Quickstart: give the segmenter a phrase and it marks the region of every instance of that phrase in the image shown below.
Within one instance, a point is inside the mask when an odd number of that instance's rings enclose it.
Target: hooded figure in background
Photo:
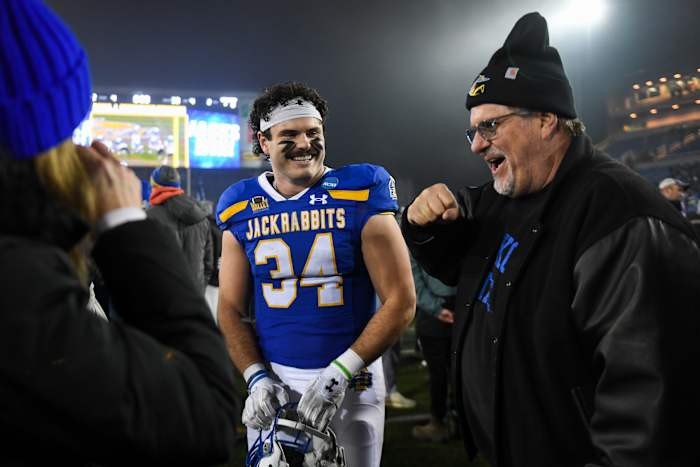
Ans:
[[[75,146],[70,137],[91,109],[91,88],[86,55],[71,32],[45,5],[35,0],[0,0],[0,273],[0,465],[209,465],[226,463],[233,452],[236,411],[232,368],[223,340],[188,269],[180,248],[165,228],[147,217],[141,207],[140,182],[133,172],[119,163],[103,144],[96,142],[90,148]],[[110,323],[88,311],[88,261],[91,253],[121,319]]]
[[[210,227],[206,212],[201,208],[199,204],[182,190],[179,173],[175,168],[168,166],[160,166],[152,172],[150,179],[151,186],[150,203],[151,207],[147,211],[148,217],[157,220],[167,226],[175,235],[188,261],[196,283],[203,295],[213,270],[213,253]]]

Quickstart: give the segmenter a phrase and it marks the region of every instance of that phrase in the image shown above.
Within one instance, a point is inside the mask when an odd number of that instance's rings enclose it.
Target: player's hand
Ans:
[[[407,217],[410,224],[421,226],[427,225],[438,221],[451,222],[456,220],[462,216],[459,206],[455,197],[446,185],[442,183],[438,183],[423,190],[408,208]]]
[[[245,404],[242,416],[242,422],[250,428],[255,430],[268,429],[275,417],[278,408],[288,403],[289,399],[285,387],[268,376],[265,376],[259,380],[250,388],[250,392]]]
[[[94,185],[96,192],[97,217],[99,218],[111,210],[127,207],[141,207],[141,183],[133,171],[121,165],[104,144],[96,141],[89,147],[77,146],[77,151]]]
[[[325,430],[343,400],[349,381],[339,369],[335,365],[331,364],[316,378],[306,390],[302,396],[298,404],[297,411],[301,422],[305,423],[312,426],[321,431]]]
[[[449,324],[453,324],[454,322],[454,315],[453,311],[450,310],[445,308],[442,308],[438,314],[437,319],[441,321]]]

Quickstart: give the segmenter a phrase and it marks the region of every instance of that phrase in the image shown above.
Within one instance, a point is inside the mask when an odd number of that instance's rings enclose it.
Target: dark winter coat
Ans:
[[[0,465],[83,465],[90,461],[102,465],[206,465],[226,463],[234,446],[234,420],[239,417],[234,404],[233,369],[223,340],[199,291],[195,287],[180,249],[165,227],[152,220],[125,223],[99,236],[93,253],[122,321],[109,323],[86,310],[88,291],[80,283],[64,249],[47,242],[0,234],[0,435]],[[69,249],[85,231],[80,228],[69,242],[66,234],[56,233]]]
[[[196,282],[203,294],[213,271],[213,251],[210,227],[206,212],[189,195],[183,194],[166,199],[162,204],[151,206],[147,211],[148,217],[155,219],[167,226],[175,234],[176,238],[182,249],[193,273]]]

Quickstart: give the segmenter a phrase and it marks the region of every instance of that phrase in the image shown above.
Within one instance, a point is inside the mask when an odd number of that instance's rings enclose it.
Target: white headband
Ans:
[[[260,119],[260,131],[265,131],[275,125],[295,118],[310,117],[316,118],[322,121],[321,115],[314,105],[307,101],[294,100],[294,101],[277,107],[271,111],[269,120]]]

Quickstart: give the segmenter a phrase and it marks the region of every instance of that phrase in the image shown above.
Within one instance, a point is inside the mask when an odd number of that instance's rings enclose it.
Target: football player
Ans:
[[[268,158],[273,171],[234,184],[222,194],[217,209],[217,221],[224,232],[220,273],[219,324],[226,338],[233,361],[247,382],[249,392],[242,418],[248,428],[249,447],[262,429],[268,429],[278,407],[297,399],[299,420],[322,431],[330,424],[346,454],[348,466],[372,467],[380,464],[383,437],[385,392],[380,355],[395,341],[414,316],[415,294],[407,249],[393,215],[398,208],[394,181],[382,166],[357,164],[335,169],[325,166],[324,120],[328,106],[315,90],[299,83],[286,83],[269,88],[254,102],[249,121],[257,140],[252,149]],[[252,299],[255,312],[255,331],[244,318]],[[375,289],[383,304],[375,313]]]

